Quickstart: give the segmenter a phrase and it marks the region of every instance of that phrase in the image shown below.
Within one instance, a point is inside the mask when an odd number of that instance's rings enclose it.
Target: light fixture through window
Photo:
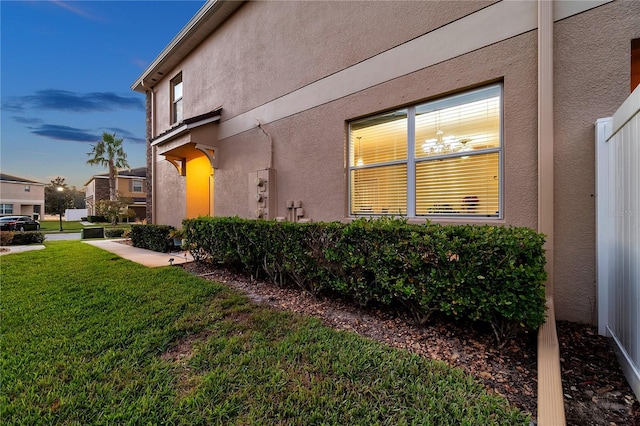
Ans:
[[[471,139],[462,139],[461,138],[460,143],[462,146],[459,151],[462,152],[468,152],[472,151],[472,148],[468,146],[467,147],[467,143],[471,141]],[[463,160],[469,158],[469,155],[465,155],[461,157]]]
[[[456,137],[452,135],[444,136],[444,131],[439,128],[436,132],[436,138],[428,139],[423,143],[422,147],[424,152],[428,155],[439,155],[451,153],[459,151],[460,140],[459,142]]]
[[[365,163],[364,162],[361,156],[361,137],[357,137],[358,142],[357,146],[358,150],[358,158],[356,164],[357,166],[361,166]]]

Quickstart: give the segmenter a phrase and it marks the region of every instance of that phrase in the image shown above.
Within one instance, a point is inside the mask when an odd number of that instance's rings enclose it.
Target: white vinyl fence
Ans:
[[[640,85],[611,118],[600,119],[596,123],[596,186],[597,202],[596,213],[598,317],[598,333],[612,338],[622,369],[636,396],[640,399]]]
[[[82,217],[87,217],[88,211],[87,209],[66,209],[65,214],[65,221],[80,221]]]

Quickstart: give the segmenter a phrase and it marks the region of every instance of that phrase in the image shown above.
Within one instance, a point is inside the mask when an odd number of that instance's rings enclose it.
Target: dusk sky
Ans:
[[[205,1],[29,1],[1,1],[0,5],[1,97],[0,166],[3,173],[44,183],[48,183],[57,176],[65,178],[67,184],[80,188],[94,175],[108,172],[105,168],[86,165],[91,146],[101,139],[103,130],[123,138],[129,164],[132,168],[145,166],[145,124],[144,95],[132,91],[130,87],[145,69],[203,5]]]

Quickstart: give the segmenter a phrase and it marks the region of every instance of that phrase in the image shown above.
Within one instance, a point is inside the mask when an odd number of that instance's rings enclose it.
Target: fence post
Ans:
[[[610,215],[609,198],[610,194],[609,187],[610,183],[609,166],[609,146],[607,142],[612,132],[612,117],[597,120],[595,124],[596,182],[596,264],[598,331],[599,335],[608,336],[607,327],[609,323],[609,292],[611,283],[609,281],[609,263],[610,241],[613,236],[612,221]]]

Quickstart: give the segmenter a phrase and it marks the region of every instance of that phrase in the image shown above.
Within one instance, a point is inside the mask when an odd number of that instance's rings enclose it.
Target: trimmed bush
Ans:
[[[131,239],[133,246],[160,252],[170,252],[173,248],[173,239],[169,236],[171,231],[175,229],[174,227],[166,225],[156,225],[152,224],[140,225],[136,224],[131,226]]]
[[[104,238],[105,234],[105,230],[104,227],[89,227],[87,228],[83,228],[81,232],[81,239],[103,238]]]
[[[105,238],[118,238],[123,237],[124,234],[126,230],[121,228],[105,228],[104,232]]]
[[[11,231],[0,231],[0,246],[5,246],[10,245],[13,239],[14,233]]]
[[[420,321],[427,321],[433,313],[441,313],[455,318],[490,323],[499,340],[520,329],[534,330],[545,321],[544,283],[546,279],[543,245],[544,236],[528,228],[466,225],[446,226],[436,224],[412,225],[403,220],[383,218],[375,220],[359,219],[349,224],[335,223],[316,223],[304,224],[247,220],[236,218],[198,218],[183,221],[188,246],[196,258],[204,259],[231,268],[246,270],[257,278],[269,279],[279,285],[293,283],[315,294],[330,290],[348,296],[361,305],[373,303],[402,307]]]
[[[93,223],[103,223],[108,222],[107,218],[103,216],[91,215],[90,214],[87,218],[87,221]]]
[[[42,243],[45,239],[45,234],[41,232],[37,231],[29,231],[25,232],[14,232],[12,240],[10,244],[13,245],[21,245],[38,244]]]

